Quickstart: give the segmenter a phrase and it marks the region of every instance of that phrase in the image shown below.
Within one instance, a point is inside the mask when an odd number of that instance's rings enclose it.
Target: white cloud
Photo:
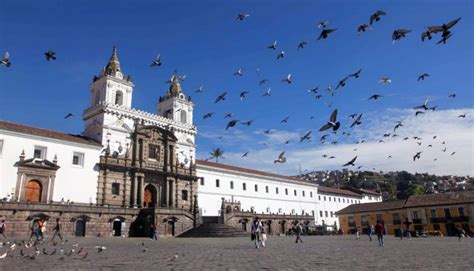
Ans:
[[[426,114],[415,117],[413,109],[388,109],[383,113],[377,112],[364,114],[363,124],[351,131],[350,142],[364,139],[368,142],[363,144],[347,143],[332,145],[328,144],[324,145],[314,144],[321,134],[313,131],[313,144],[301,143],[284,146],[272,145],[265,149],[249,148],[249,157],[241,158],[241,153],[229,152],[224,155],[226,159],[222,163],[236,165],[288,175],[299,174],[299,168],[313,170],[340,169],[342,165],[357,155],[356,166],[362,165],[364,170],[378,170],[389,171],[404,170],[411,172],[426,172],[441,175],[474,175],[474,109],[469,108],[465,109],[454,109],[439,111],[427,111]],[[299,134],[292,132],[277,131],[272,135],[268,135],[268,139],[278,142],[293,138],[299,138]],[[393,133],[393,128],[396,120],[401,120],[404,125],[395,132],[399,135],[395,137],[383,138],[385,133]],[[287,164],[273,164],[273,161],[282,150],[286,150]],[[421,159],[413,161],[414,154],[422,150]],[[322,158],[323,154],[334,155],[335,159]],[[422,138],[420,147],[413,136]],[[458,118],[458,116],[467,112],[466,118]],[[339,136],[339,141],[348,141]],[[378,143],[382,138],[386,143]],[[405,141],[403,137],[411,137]],[[446,146],[446,152],[441,151]],[[456,154],[451,156],[452,151]],[[386,158],[391,155],[391,159]]]

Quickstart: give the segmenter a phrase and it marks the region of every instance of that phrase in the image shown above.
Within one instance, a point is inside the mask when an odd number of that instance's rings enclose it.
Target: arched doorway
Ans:
[[[26,184],[25,189],[24,200],[30,202],[41,202],[42,187],[41,183],[37,180],[31,180]]]
[[[113,222],[113,236],[121,236],[122,234],[122,221],[119,219],[115,219]]]
[[[146,207],[154,207],[156,206],[157,198],[157,193],[156,189],[152,184],[151,186],[150,184],[146,186],[144,192],[144,199],[143,206]]]
[[[85,236],[86,228],[86,220],[82,219],[77,219],[75,223],[75,236],[78,237],[83,237]]]
[[[286,221],[280,221],[280,234],[286,234],[286,232],[285,225]]]

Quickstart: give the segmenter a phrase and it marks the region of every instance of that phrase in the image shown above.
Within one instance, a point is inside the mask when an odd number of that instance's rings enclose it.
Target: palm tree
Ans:
[[[223,155],[224,151],[220,148],[216,148],[211,151],[213,152],[210,152],[211,157],[210,157],[211,159],[214,158],[216,159],[216,163],[218,163],[219,158],[222,157],[223,159]]]

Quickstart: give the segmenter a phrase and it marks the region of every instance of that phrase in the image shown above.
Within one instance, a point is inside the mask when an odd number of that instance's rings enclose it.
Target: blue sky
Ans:
[[[435,123],[426,133],[436,133],[440,128],[436,121],[457,123],[460,133],[468,131],[454,159],[473,161],[473,102],[473,1],[198,1],[102,1],[98,3],[91,1],[0,1],[0,52],[10,51],[12,68],[0,67],[0,119],[72,133],[82,133],[83,125],[80,116],[89,103],[89,85],[93,76],[99,73],[109,58],[113,46],[117,46],[122,70],[131,75],[135,84],[133,107],[156,113],[155,103],[168,87],[165,83],[175,68],[187,77],[182,86],[187,95],[191,95],[195,103],[194,122],[200,132],[197,141],[199,158],[207,158],[209,151],[219,146],[224,149],[226,159],[222,162],[263,169],[286,174],[296,174],[301,164],[307,169],[325,169],[338,168],[355,154],[345,152],[329,163],[315,156],[327,146],[320,144],[318,128],[323,125],[334,108],[338,109],[342,126],[340,135],[331,137],[339,143],[332,148],[346,148],[358,140],[371,137],[376,142],[385,131],[368,128],[393,126],[388,121],[399,118],[411,118],[412,112],[403,111],[420,104],[429,96],[431,105],[437,105],[441,115],[428,114],[405,130],[407,136],[419,131],[418,124]],[[428,166],[437,154],[432,154],[423,166],[413,166],[411,157],[376,169],[397,170],[409,167],[414,171],[427,171],[442,174],[474,174],[472,163],[455,172],[447,163]],[[426,26],[446,23],[458,17],[463,17],[452,29],[453,35],[446,45],[436,45],[440,33],[430,41],[421,42],[420,35]],[[357,25],[368,22],[370,15],[379,9],[387,13],[370,31],[357,35]],[[360,79],[352,79],[333,97],[323,90],[329,85],[336,86],[339,80],[362,68]],[[235,120],[256,120],[251,127],[237,126],[224,133],[226,122],[222,116],[233,111]],[[315,41],[321,30],[317,28],[317,22],[328,19],[328,28],[338,28],[325,40]],[[393,46],[390,36],[396,27],[414,30]],[[363,125],[349,130],[350,121],[346,116],[353,113],[364,113]],[[273,165],[272,161],[282,151],[287,151],[288,161],[286,165]],[[297,143],[297,137],[311,130],[314,138],[311,143]],[[149,65],[158,52],[162,55],[163,66],[152,70]],[[43,53],[49,49],[56,51],[58,60],[46,63]],[[323,99],[317,100],[305,90],[319,85]],[[459,112],[469,112],[463,123],[456,116],[451,120],[444,117]],[[224,91],[228,92],[226,101],[214,104],[215,97]],[[382,85],[377,81],[385,75],[393,79],[392,85]],[[236,14],[243,12],[251,15],[245,21],[235,21]],[[380,101],[366,101],[374,93],[385,95]],[[280,82],[290,72],[294,82],[290,85]],[[243,89],[251,92],[244,101],[240,101],[239,94]],[[278,48],[275,52],[265,47],[278,39]],[[301,152],[315,150],[315,155],[302,159]],[[424,82],[417,82],[418,74],[431,74]],[[304,49],[297,51],[296,46],[303,40],[309,43]],[[399,149],[395,143],[385,151],[395,154]],[[285,59],[275,60],[279,50],[285,50]],[[203,121],[202,116],[209,112],[217,112],[212,118]],[[370,169],[380,158],[363,162]],[[261,97],[268,87],[272,88],[272,97]],[[243,77],[232,76],[238,68],[243,68]],[[75,118],[64,120],[63,116],[69,112],[75,113]],[[251,152],[248,159],[239,159],[246,150]],[[258,82],[264,78],[270,81],[260,88]],[[287,125],[279,122],[286,116],[290,117]],[[261,133],[267,129],[274,130],[271,136]],[[353,136],[341,136],[342,131],[350,131]],[[291,136],[293,141],[287,145],[281,143]],[[204,93],[194,93],[202,84]],[[455,100],[446,96],[456,92]],[[255,71],[257,66],[261,71],[259,76]]]

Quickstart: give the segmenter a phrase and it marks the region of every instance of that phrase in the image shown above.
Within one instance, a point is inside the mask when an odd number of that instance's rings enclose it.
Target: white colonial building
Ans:
[[[78,136],[6,122],[0,120],[0,196],[20,201],[42,202],[46,203],[64,200],[79,203],[97,203],[98,190],[111,189],[111,193],[101,193],[121,196],[122,191],[107,183],[102,186],[98,185],[100,157],[105,153],[113,158],[122,157],[135,142],[131,142],[133,133],[138,126],[153,126],[172,133],[177,143],[163,151],[172,159],[170,168],[175,167],[191,171],[191,166],[196,166],[196,174],[199,179],[197,197],[198,203],[202,216],[219,216],[223,200],[240,202],[241,209],[257,213],[289,215],[308,215],[316,225],[333,225],[338,223],[335,213],[348,205],[381,200],[380,195],[368,191],[362,192],[320,187],[314,184],[290,177],[249,169],[203,161],[195,159],[196,148],[195,141],[197,130],[193,123],[193,104],[190,98],[186,96],[180,86],[179,77],[175,74],[170,81],[170,87],[164,96],[158,99],[156,114],[133,108],[132,103],[134,85],[129,76],[125,76],[121,69],[115,47],[111,57],[106,66],[90,85],[90,106],[83,111],[84,131],[82,135]],[[140,200],[147,196],[143,191],[142,183],[129,184],[130,178],[125,176],[122,181],[122,189],[133,189]],[[152,146],[145,146],[149,159],[158,159],[160,151]]]

